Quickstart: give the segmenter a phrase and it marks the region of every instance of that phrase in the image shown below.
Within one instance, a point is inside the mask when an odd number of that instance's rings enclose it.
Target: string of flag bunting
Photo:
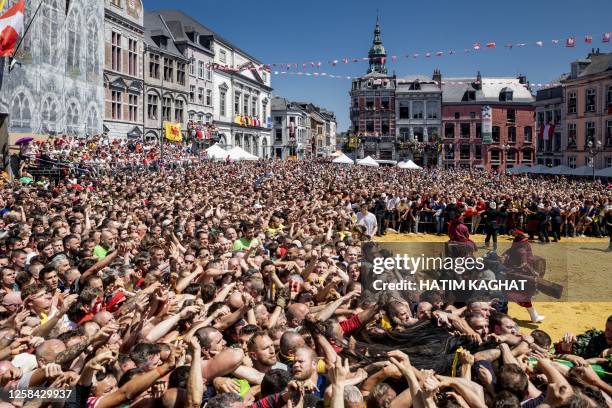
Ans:
[[[206,65],[218,70],[232,72],[240,72],[249,69],[253,70],[271,72],[273,68],[277,68],[282,71],[315,69],[318,70],[325,66],[335,67],[339,65],[344,65],[369,61],[370,57],[345,57],[326,61],[314,61],[283,63],[262,64],[258,66],[252,63],[248,63],[238,66],[234,66],[214,63]],[[558,39],[554,39],[547,41],[540,40],[531,42],[510,42],[502,45],[494,41],[484,42],[474,42],[470,48],[464,48],[462,52],[467,54],[480,51],[486,49],[505,48],[509,50],[529,46],[543,47],[547,44],[554,46],[565,45],[566,48],[573,48],[578,44],[578,40],[576,36],[571,36],[564,40]],[[451,49],[447,51],[442,51],[414,53],[408,53],[404,55],[392,55],[388,57],[382,57],[380,62],[385,63],[389,62],[394,63],[401,59],[407,59],[430,58],[434,56],[441,57],[447,55],[454,55],[462,51]],[[612,32],[606,32],[601,35],[601,43],[611,43]],[[583,42],[587,44],[592,44],[594,40],[592,35],[584,35]]]
[[[272,74],[277,75],[288,75],[312,77],[322,77],[334,79],[348,80],[359,79],[367,79],[367,77],[359,76],[336,75],[323,72],[319,72],[285,71],[273,71]],[[520,84],[526,88],[546,88],[560,86],[561,83],[551,82],[549,83],[540,83]],[[462,86],[472,84],[480,84],[480,81],[442,81],[441,84],[445,86]],[[512,85],[516,86],[518,82],[482,81],[482,85]],[[407,83],[409,82],[398,80],[398,83]],[[431,82],[438,84],[438,81],[426,81]]]

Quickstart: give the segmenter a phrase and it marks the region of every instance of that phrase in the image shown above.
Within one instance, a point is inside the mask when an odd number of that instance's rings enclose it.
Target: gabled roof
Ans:
[[[499,102],[499,94],[505,87],[513,92],[513,98],[511,102],[502,102],[505,103],[532,103],[535,99],[531,92],[525,85],[520,83],[518,78],[510,77],[482,77],[481,89],[476,89],[475,84],[477,78],[467,78],[443,78],[442,93],[442,97],[443,103],[458,103],[462,102],[466,91],[475,91],[475,99],[468,102],[475,103],[487,102],[492,103]]]
[[[176,9],[162,9],[154,13],[163,15],[166,21],[169,22],[178,21],[184,26],[193,27],[200,35],[211,36],[216,40],[223,43],[229,47],[249,58],[258,64],[262,63],[254,57],[208,28],[181,11]]]
[[[174,38],[160,17],[160,13],[151,12],[147,12],[144,14],[145,36],[145,43],[149,49],[153,49],[165,54],[177,57],[184,58],[186,57],[179,51],[174,42]],[[162,36],[167,38],[167,48],[162,50],[152,38]]]

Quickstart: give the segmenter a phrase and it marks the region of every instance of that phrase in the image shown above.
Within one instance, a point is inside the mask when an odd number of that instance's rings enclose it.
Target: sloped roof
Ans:
[[[145,36],[145,42],[148,48],[152,48],[161,52],[167,54],[182,58],[185,58],[175,45],[172,34],[170,32],[162,21],[159,13],[151,12],[147,12],[144,14]],[[161,49],[153,39],[154,36],[158,36],[162,35],[168,38],[167,43],[167,49]]]
[[[231,42],[222,37],[216,33],[180,10],[174,9],[162,9],[154,13],[163,15],[166,21],[179,21],[184,27],[188,26],[193,28],[201,34],[199,35],[211,36],[235,50],[239,52],[248,58],[259,64],[262,64],[258,59],[249,54],[239,47],[236,46]]]
[[[271,103],[271,109],[274,110],[286,110],[288,106],[288,100],[284,98],[276,96],[272,98]]]
[[[443,78],[442,93],[442,97],[443,103],[457,103],[461,102],[466,91],[470,90],[475,92],[475,100],[470,102],[474,103],[487,102],[499,102],[499,95],[503,88],[508,88],[513,92],[513,101],[503,103],[532,103],[535,99],[528,88],[519,82],[519,79],[512,77],[481,77],[482,86],[480,90],[475,89],[473,85],[477,78]]]
[[[598,74],[607,71],[612,71],[612,53],[601,53],[599,54],[591,54],[590,58],[590,62],[588,66],[582,71],[578,77],[584,77],[590,75]]]

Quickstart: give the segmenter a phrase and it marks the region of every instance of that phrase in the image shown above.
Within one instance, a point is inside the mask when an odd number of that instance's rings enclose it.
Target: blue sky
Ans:
[[[152,10],[176,6],[265,63],[279,63],[319,61],[366,56],[371,43],[377,8],[380,15],[383,41],[389,55],[403,56],[407,54],[455,50],[458,54],[414,59],[399,58],[395,63],[388,63],[388,68],[400,77],[418,74],[431,75],[434,68],[440,68],[444,77],[475,75],[477,69],[485,76],[512,76],[523,72],[532,83],[549,82],[568,70],[570,61],[585,56],[592,47],[599,47],[602,52],[612,52],[612,43],[601,44],[602,32],[612,31],[612,1],[608,0],[530,0],[499,1],[495,0],[432,0],[424,1],[402,0],[310,0],[306,1],[278,0],[183,0],[172,3],[165,0],[144,0],[145,9]],[[272,77],[274,94],[295,100],[312,102],[337,113],[339,132],[349,127],[349,98],[350,80],[277,75]],[[320,70],[332,74],[358,76],[366,73],[367,62],[351,63],[347,65],[325,66]],[[494,40],[499,48],[466,54],[463,50],[478,41],[483,44]],[[576,36],[576,47],[572,49],[562,45],[566,37]],[[528,43],[526,47],[509,50],[502,45],[509,43]],[[593,44],[585,44],[583,39],[587,33],[593,36]],[[558,46],[551,45],[552,38],[561,40]],[[534,44],[539,40],[545,41],[542,48]]]

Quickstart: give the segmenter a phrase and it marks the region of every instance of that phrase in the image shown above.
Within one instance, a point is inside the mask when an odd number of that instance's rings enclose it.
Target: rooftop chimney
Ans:
[[[481,90],[482,88],[482,79],[480,71],[478,71],[475,83],[473,83],[473,87],[477,90]]]
[[[518,79],[520,84],[527,84],[527,77],[524,75],[520,75],[516,78]]]
[[[432,80],[437,82],[440,87],[442,78],[441,73],[439,69],[434,69]]]

